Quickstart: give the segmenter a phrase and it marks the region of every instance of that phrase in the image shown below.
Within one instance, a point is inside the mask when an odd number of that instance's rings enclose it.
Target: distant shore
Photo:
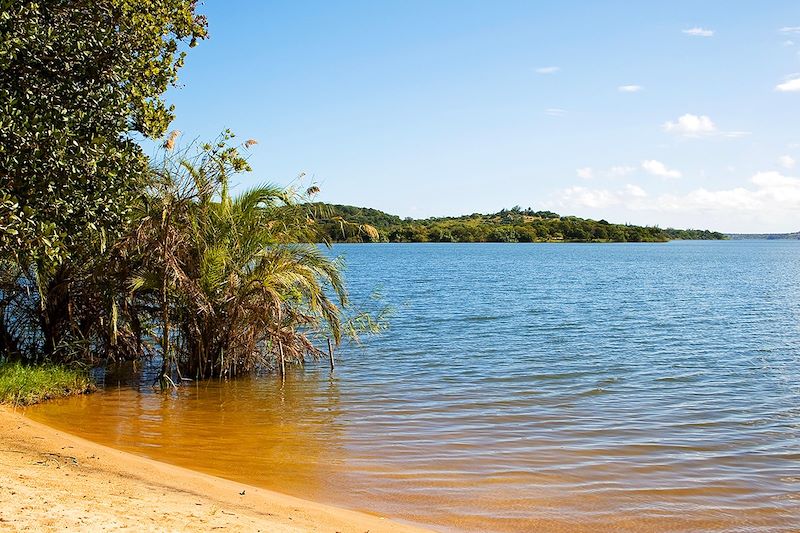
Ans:
[[[774,233],[752,234],[745,234],[729,233],[725,235],[732,240],[800,240],[800,232],[796,232],[792,233]]]
[[[84,440],[33,421],[6,407],[0,409],[0,530],[63,531],[86,530],[119,530],[202,531],[221,529],[226,531],[301,532],[387,532],[408,533],[426,531],[368,514],[339,508],[249,486],[136,456]]]

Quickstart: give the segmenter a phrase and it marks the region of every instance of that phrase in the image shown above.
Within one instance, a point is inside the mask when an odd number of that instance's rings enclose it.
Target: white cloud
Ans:
[[[627,184],[624,189],[625,194],[635,198],[643,198],[647,196],[646,191],[640,187],[636,185],[631,184]]]
[[[611,177],[622,177],[630,174],[636,171],[636,167],[629,166],[625,166],[619,165],[621,166],[613,166],[605,173]]]
[[[776,91],[783,92],[793,92],[800,91],[800,77],[795,77],[777,85],[775,88]]]
[[[755,173],[744,185],[726,189],[713,190],[702,187],[680,194],[669,194],[651,195],[637,185],[629,185],[617,190],[570,187],[557,192],[551,207],[566,212],[583,211],[584,216],[608,216],[613,210],[614,216],[628,217],[635,211],[637,219],[648,219],[652,222],[670,220],[670,225],[686,227],[691,224],[720,230],[761,232],[765,228],[773,228],[768,231],[796,231],[796,214],[800,206],[800,178],[787,176],[775,171]],[[606,213],[599,212],[608,209]]]
[[[784,45],[782,46],[789,47],[794,46],[795,42],[791,40],[785,40],[782,44]]]
[[[760,172],[756,174],[751,178],[751,182],[757,185],[770,188],[781,187],[800,188],[800,179],[786,176],[776,171],[770,171],[766,172]]]
[[[665,195],[654,207],[662,209],[681,210],[718,210],[733,209],[756,210],[794,210],[800,208],[800,179],[786,176],[774,171],[756,173],[749,180],[756,188],[737,187],[733,189],[710,191],[703,188],[692,191],[684,196]]]
[[[621,199],[619,193],[603,189],[591,189],[584,187],[577,186],[565,189],[561,191],[559,201],[560,205],[575,207],[605,208],[621,204]]]
[[[552,74],[559,71],[561,67],[555,66],[548,66],[546,67],[541,67],[536,69],[537,74]]]
[[[721,135],[728,138],[739,138],[747,136],[751,134],[751,132],[745,131],[728,131],[726,132],[721,132]]]
[[[643,88],[642,86],[638,85],[620,85],[622,86],[618,86],[618,91],[628,93],[632,93],[639,92],[644,89]]]
[[[683,175],[679,170],[669,169],[662,162],[655,160],[644,160],[641,165],[643,169],[651,175],[667,178],[679,178]]]
[[[628,206],[632,203],[639,201],[647,197],[647,193],[641,187],[632,184],[628,184],[620,190],[599,189],[595,189],[579,186],[570,187],[559,192],[557,202],[559,207],[572,208],[584,208],[603,209],[618,206]]]
[[[683,33],[691,36],[704,37],[710,37],[714,35],[714,30],[707,29],[700,27],[693,27],[693,28],[682,30]]]
[[[796,26],[792,27],[788,26],[787,27],[783,27],[779,29],[779,32],[784,33],[800,33],[800,26]]]
[[[730,210],[734,211],[759,209],[760,203],[753,195],[753,191],[739,187],[729,190],[709,190],[702,188],[691,191],[685,195],[663,195],[653,207],[662,211],[709,211]]]
[[[792,157],[788,155],[784,155],[779,158],[779,162],[781,166],[787,169],[794,168],[796,164],[796,160]]]
[[[613,166],[604,170],[597,170],[591,167],[584,167],[576,169],[576,174],[579,178],[586,179],[593,179],[597,177],[616,178],[626,176],[636,171],[638,167],[618,165],[619,166]]]
[[[665,131],[689,137],[695,137],[712,134],[716,132],[716,127],[710,117],[703,115],[696,115],[687,113],[680,117],[675,122],[671,121],[666,122],[663,126]]]
[[[562,116],[567,112],[563,109],[559,108],[549,108],[544,111],[545,115],[554,116]]]

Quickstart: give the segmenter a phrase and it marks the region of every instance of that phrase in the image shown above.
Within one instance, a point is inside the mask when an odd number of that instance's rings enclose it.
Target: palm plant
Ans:
[[[227,147],[228,135],[215,145],[205,145],[199,157],[189,159],[182,153],[175,156],[167,154],[155,172],[154,186],[142,205],[138,226],[122,244],[128,264],[136,265],[130,278],[131,293],[140,306],[155,308],[163,356],[162,379],[168,382],[174,372],[180,377],[195,379],[228,376],[288,362],[302,362],[307,356],[316,357],[323,353],[314,345],[315,336],[326,335],[338,345],[343,335],[343,312],[349,301],[342,281],[340,263],[323,252],[316,243],[319,239],[313,213],[302,195],[266,184],[234,196],[229,193],[230,174],[249,169],[238,148]]]

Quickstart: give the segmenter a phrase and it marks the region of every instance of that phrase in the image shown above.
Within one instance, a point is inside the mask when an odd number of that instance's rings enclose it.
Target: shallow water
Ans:
[[[798,531],[800,509],[800,242],[737,241],[654,244],[340,245],[334,251],[346,256],[353,299],[369,305],[372,290],[382,288],[384,302],[394,306],[391,330],[359,347],[342,348],[335,373],[321,365],[288,374],[285,384],[271,377],[194,385],[172,397],[113,385],[110,378],[105,392],[36,407],[28,412],[33,418],[108,445],[251,484],[420,523],[442,531]]]

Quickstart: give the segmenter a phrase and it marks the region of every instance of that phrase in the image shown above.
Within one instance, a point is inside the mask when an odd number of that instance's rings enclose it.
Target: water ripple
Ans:
[[[322,365],[290,376],[283,388],[271,380],[251,380],[194,388],[176,401],[122,390],[45,406],[32,413],[54,424],[63,424],[101,442],[284,491],[384,513],[451,531],[797,531],[800,513],[800,242],[677,242],[664,245],[341,245],[333,251],[346,257],[353,300],[365,306],[376,305],[368,296],[379,286],[395,310],[390,332],[339,352],[343,360],[332,377]]]

